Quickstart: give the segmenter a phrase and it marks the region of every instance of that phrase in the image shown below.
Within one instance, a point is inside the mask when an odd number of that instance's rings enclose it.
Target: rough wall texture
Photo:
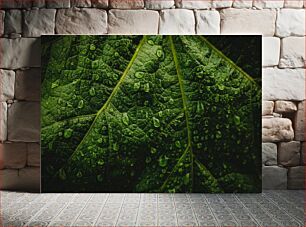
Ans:
[[[40,138],[40,41],[39,36],[43,34],[202,34],[263,34],[263,137],[263,189],[301,189],[304,185],[303,181],[305,161],[304,156],[305,138],[304,134],[305,76],[305,9],[306,3],[301,0],[142,0],[2,0],[0,10],[0,46],[1,50],[0,69],[0,173],[2,189],[39,190],[40,160],[39,142]]]

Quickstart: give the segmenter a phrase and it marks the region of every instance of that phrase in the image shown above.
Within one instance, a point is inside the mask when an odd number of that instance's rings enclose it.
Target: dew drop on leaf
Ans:
[[[154,41],[152,40],[148,40],[148,44],[150,45],[154,45]]]
[[[153,118],[153,123],[154,127],[158,128],[159,126],[160,128],[160,123],[159,119],[158,119],[154,117]]]
[[[116,143],[113,144],[113,149],[114,151],[118,151],[119,149],[119,145]]]
[[[71,129],[66,129],[64,132],[64,138],[70,138],[72,136],[73,132],[73,130]]]
[[[234,121],[236,125],[239,125],[240,123],[240,117],[236,115],[235,114]]]
[[[76,176],[79,178],[83,177],[82,176],[82,173],[83,172],[79,171]]]
[[[149,83],[145,83],[147,84],[144,84],[144,91],[148,93],[150,91],[150,87]]]
[[[144,72],[136,72],[135,75],[136,78],[140,79],[144,77]]]
[[[188,184],[190,180],[190,174],[188,173],[183,177],[183,181],[185,185],[189,185]]]
[[[177,148],[181,148],[181,144],[180,141],[176,141],[175,144]]]
[[[51,85],[52,90],[53,89],[59,86],[60,81],[58,80],[54,81]]]
[[[158,114],[159,117],[162,117],[163,116],[163,112],[161,111],[159,111]]]
[[[157,149],[153,147],[151,147],[151,153],[154,154],[157,152]]]
[[[99,160],[98,163],[98,165],[103,165],[104,163],[104,161],[103,160]]]
[[[167,166],[168,158],[167,156],[160,156],[159,160],[159,164],[162,168],[163,167]]]
[[[103,178],[102,175],[97,175],[97,180],[98,182],[102,182]]]
[[[163,58],[164,56],[164,52],[163,51],[159,49],[160,50],[157,50],[156,54],[158,58]]]
[[[95,45],[93,44],[90,45],[90,50],[92,50],[92,51],[96,49]]]
[[[96,141],[101,144],[103,141],[103,140],[104,139],[100,138]]]
[[[66,180],[66,175],[65,170],[61,169],[59,171],[59,178],[62,180]]]
[[[197,147],[198,149],[202,148],[202,143],[197,143]]]
[[[95,96],[96,92],[95,93],[95,88],[93,87],[89,90],[89,94],[92,96]]]
[[[151,157],[149,157],[151,156],[147,157],[145,161],[146,163],[150,163],[151,161]]]
[[[78,108],[81,109],[84,107],[84,101],[82,100],[80,100],[78,104]]]
[[[134,90],[137,91],[139,90],[140,86],[140,82],[136,82],[135,84],[134,82]]]
[[[123,113],[122,120],[122,121],[125,125],[129,125],[129,118],[127,113]]]
[[[174,101],[171,97],[169,100],[169,104],[171,104],[171,106],[174,102]]]
[[[58,135],[61,136],[64,134],[61,132],[59,132]]]
[[[221,131],[217,131],[216,134],[216,138],[219,139],[223,136],[222,135]]]

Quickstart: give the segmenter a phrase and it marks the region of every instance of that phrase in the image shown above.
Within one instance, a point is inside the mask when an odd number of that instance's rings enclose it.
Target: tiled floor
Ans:
[[[2,191],[1,194],[1,207],[4,226],[60,226],[136,226],[134,225],[143,226],[214,226],[304,226],[304,191],[266,191],[261,194],[36,194],[9,192]]]

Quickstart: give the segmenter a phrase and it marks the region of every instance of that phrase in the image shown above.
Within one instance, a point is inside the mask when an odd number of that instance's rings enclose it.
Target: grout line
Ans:
[[[216,222],[217,226],[220,226],[220,224],[219,220],[216,216],[214,212],[210,206],[210,205],[205,195],[206,194],[202,194],[202,196],[206,202],[206,203],[208,206],[208,208],[212,214]]]
[[[118,215],[116,219],[115,225],[116,227],[121,213],[125,198],[126,198],[126,194],[125,192],[122,198],[122,200],[118,213]]]
[[[187,196],[191,209],[194,216],[194,218],[197,224],[198,227],[199,225],[199,221],[197,216],[192,205],[191,199],[190,198],[190,194],[189,193],[185,196]]]
[[[108,194],[105,195],[107,195],[105,200],[99,213],[97,216],[97,217],[93,225],[94,226],[96,226],[99,219],[102,214],[102,212],[110,196],[109,192]]]
[[[93,194],[91,194],[87,200],[86,200],[84,205],[77,214],[76,216],[71,223],[72,227],[73,225],[77,220],[82,213],[85,208],[87,208],[88,203],[89,201],[93,196]]]

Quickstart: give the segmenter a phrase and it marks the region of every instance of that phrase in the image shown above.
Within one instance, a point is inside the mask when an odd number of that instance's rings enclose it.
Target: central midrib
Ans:
[[[183,80],[181,71],[177,57],[177,55],[173,40],[172,36],[169,36],[169,38],[171,49],[173,56],[174,61],[176,70],[177,71],[178,81],[179,82],[182,99],[184,112],[185,114],[186,125],[187,131],[188,143],[187,147],[189,147],[191,161],[191,165],[192,187],[193,185],[193,178],[194,174],[193,167],[193,155],[192,151],[191,132],[189,122],[189,114],[187,105],[187,101],[186,94],[185,95]]]

